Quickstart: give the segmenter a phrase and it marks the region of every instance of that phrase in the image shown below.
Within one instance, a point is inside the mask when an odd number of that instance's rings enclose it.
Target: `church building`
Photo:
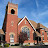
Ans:
[[[0,28],[0,41],[3,41],[1,42],[5,41],[7,43],[12,44],[10,45],[15,44],[23,43],[23,45],[28,44],[32,45],[36,44],[43,43],[46,45],[48,45],[48,28],[39,23],[37,23],[33,21],[28,19],[27,16],[25,16],[22,18],[18,18],[18,4],[14,4],[9,2],[8,3],[6,7],[6,11],[4,20],[3,25],[1,30]]]

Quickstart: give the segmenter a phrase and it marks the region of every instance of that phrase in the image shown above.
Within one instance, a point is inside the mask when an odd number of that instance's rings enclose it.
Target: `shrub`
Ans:
[[[1,44],[0,47],[2,47]]]
[[[16,45],[12,45],[10,46],[14,46]]]
[[[4,47],[9,47],[9,44],[5,44]]]
[[[19,44],[15,44],[15,46],[19,46]]]
[[[27,46],[29,46],[29,44],[24,45]]]

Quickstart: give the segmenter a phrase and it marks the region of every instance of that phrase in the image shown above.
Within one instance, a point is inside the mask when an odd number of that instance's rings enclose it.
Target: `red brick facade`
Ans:
[[[40,29],[41,39],[41,41],[45,42],[43,43],[48,43],[47,36],[48,38],[47,33],[46,31],[45,33],[45,29]],[[44,41],[43,39],[44,36]],[[45,34],[42,34],[43,33]]]
[[[21,31],[22,33],[22,28],[24,27],[28,27],[30,30],[30,40],[26,41],[23,42],[28,43],[33,43],[34,42],[33,38],[33,34],[34,30],[33,29],[27,20],[26,20],[26,17],[20,24],[19,26],[18,24],[18,33],[19,35]],[[25,23],[25,19],[26,21],[26,25]]]
[[[16,5],[8,3],[8,7],[7,11],[8,9],[7,13],[7,17],[6,28],[5,41],[7,41],[7,43],[10,43],[10,35],[9,34],[13,32],[15,34],[16,34],[14,37],[14,43],[17,43],[17,31],[18,29],[17,30],[18,26],[17,28],[18,20],[17,12],[18,8],[18,5]],[[15,15],[11,14],[11,10],[14,9],[15,10],[15,14],[13,14]],[[12,23],[13,21],[13,27],[12,25],[11,21]]]
[[[45,29],[42,28],[42,29],[38,27],[38,30],[37,27],[35,29],[33,25],[36,24],[35,23],[32,25],[32,23],[30,22],[30,20],[28,20],[28,18],[26,16],[23,19],[19,20],[19,22],[18,22],[18,4],[12,4],[12,3],[8,3],[7,7],[6,7],[6,15],[5,15],[5,19],[3,24],[3,29],[5,33],[5,40],[7,43],[11,43],[10,40],[12,40],[13,42],[12,42],[13,44],[19,43],[19,36],[21,31],[22,32],[22,28],[25,27],[29,28],[29,31],[30,31],[30,39],[29,40],[25,40],[24,43],[26,44],[26,43],[30,43],[32,46],[34,43],[37,43],[39,40],[38,40],[38,36],[40,38],[40,41],[43,41],[43,43],[48,42],[48,40],[47,40],[47,32],[45,32]],[[14,38],[10,38],[10,35],[13,34]],[[12,9],[14,12],[11,12]],[[44,37],[44,40],[43,40],[43,37]],[[42,34],[42,32],[44,33]],[[34,25],[37,26],[37,25]],[[36,38],[36,39],[33,39]],[[12,13],[14,13],[12,14]],[[43,27],[45,27],[43,26]],[[38,31],[36,32],[36,31]],[[12,39],[14,39],[12,40]],[[36,29],[37,29],[37,30]],[[34,33],[35,33],[35,34]],[[14,41],[13,40],[14,40]]]

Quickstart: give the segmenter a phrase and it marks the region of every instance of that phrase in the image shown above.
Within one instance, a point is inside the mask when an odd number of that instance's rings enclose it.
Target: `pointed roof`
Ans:
[[[26,16],[25,17],[24,16],[22,20],[21,18],[21,20],[18,24],[19,26],[21,22],[26,18],[31,26],[34,30],[35,32],[36,30],[32,24]]]
[[[38,23],[34,22],[36,21],[29,20],[36,30]],[[48,28],[44,26],[45,25],[40,24],[40,27],[44,28]],[[18,18],[18,24],[22,19],[23,18]]]
[[[36,30],[37,26],[37,23],[31,20],[29,20]],[[18,23],[23,19],[19,18],[18,18]]]

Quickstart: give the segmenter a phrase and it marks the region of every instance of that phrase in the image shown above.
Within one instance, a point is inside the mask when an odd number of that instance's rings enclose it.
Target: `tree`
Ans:
[[[19,39],[19,44],[20,42],[23,46],[24,41],[27,40],[28,40],[27,33],[25,32],[20,32]]]

